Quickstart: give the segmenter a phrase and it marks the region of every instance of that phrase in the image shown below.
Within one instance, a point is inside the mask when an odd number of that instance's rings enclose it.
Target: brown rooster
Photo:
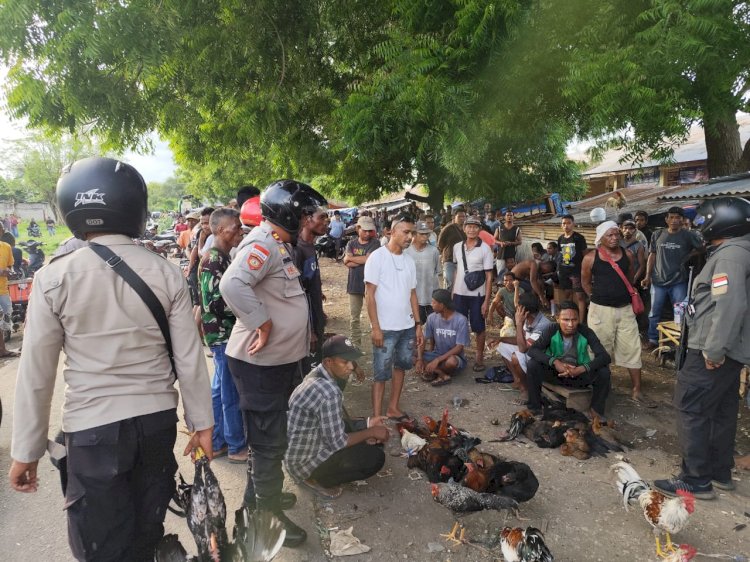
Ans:
[[[466,474],[461,482],[462,485],[482,494],[488,490],[490,482],[490,469],[481,468],[473,463],[466,463],[467,472]]]
[[[560,453],[564,456],[573,456],[580,460],[585,460],[591,457],[590,448],[586,442],[578,429],[574,429],[570,428],[565,433],[566,442],[560,446]]]

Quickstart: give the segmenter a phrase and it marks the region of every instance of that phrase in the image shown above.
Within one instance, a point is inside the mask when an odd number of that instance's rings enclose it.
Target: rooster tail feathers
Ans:
[[[553,562],[554,558],[549,549],[544,541],[544,537],[541,531],[533,527],[528,527],[524,532],[524,538],[522,550],[519,554],[522,556],[521,560],[534,560],[540,562]]]
[[[262,510],[253,512],[247,506],[236,511],[235,516],[234,541],[236,547],[242,554],[241,560],[248,562],[269,562],[274,559],[283,546],[286,531],[280,520],[270,511]]]
[[[623,497],[623,503],[626,509],[631,505],[636,505],[640,496],[644,493],[649,491],[650,487],[630,464],[621,461],[611,465],[611,469],[614,473],[616,477],[616,487]]]

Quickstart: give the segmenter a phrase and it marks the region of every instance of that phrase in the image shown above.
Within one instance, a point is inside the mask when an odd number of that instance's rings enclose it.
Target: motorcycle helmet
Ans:
[[[294,236],[299,231],[302,214],[304,209],[312,210],[319,207],[327,207],[327,200],[309,185],[293,180],[278,180],[267,187],[261,194],[260,201],[262,218],[282,228]]]
[[[260,204],[260,195],[258,195],[246,200],[243,204],[240,211],[240,218],[243,225],[253,227],[259,225],[262,219],[262,216]]]
[[[750,233],[750,200],[738,197],[720,197],[704,201],[697,209],[694,223],[699,229],[705,240],[709,241],[724,238],[740,237]]]
[[[64,168],[57,184],[56,193],[58,205],[66,224],[77,238],[84,239],[88,233],[98,232],[119,233],[135,238],[143,235],[147,219],[147,189],[143,178],[133,166],[111,158],[93,157],[79,160]]]

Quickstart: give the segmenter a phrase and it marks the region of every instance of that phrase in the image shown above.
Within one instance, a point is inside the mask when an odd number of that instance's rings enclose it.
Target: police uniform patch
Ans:
[[[729,282],[728,275],[724,273],[719,273],[712,276],[711,287],[711,291],[712,295],[721,295],[726,294],[728,290],[728,286]]]
[[[252,244],[247,260],[248,267],[252,270],[257,270],[261,268],[270,254],[269,250],[258,244]]]
[[[253,270],[257,270],[261,268],[263,266],[263,262],[262,262],[255,256],[251,255],[248,259],[247,262],[249,269]]]

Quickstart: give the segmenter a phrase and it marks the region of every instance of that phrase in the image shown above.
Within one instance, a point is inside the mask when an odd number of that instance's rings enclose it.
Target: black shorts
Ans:
[[[581,283],[581,274],[580,269],[568,272],[561,268],[558,273],[559,281],[559,289],[564,290],[572,290],[575,292],[584,292]]]

